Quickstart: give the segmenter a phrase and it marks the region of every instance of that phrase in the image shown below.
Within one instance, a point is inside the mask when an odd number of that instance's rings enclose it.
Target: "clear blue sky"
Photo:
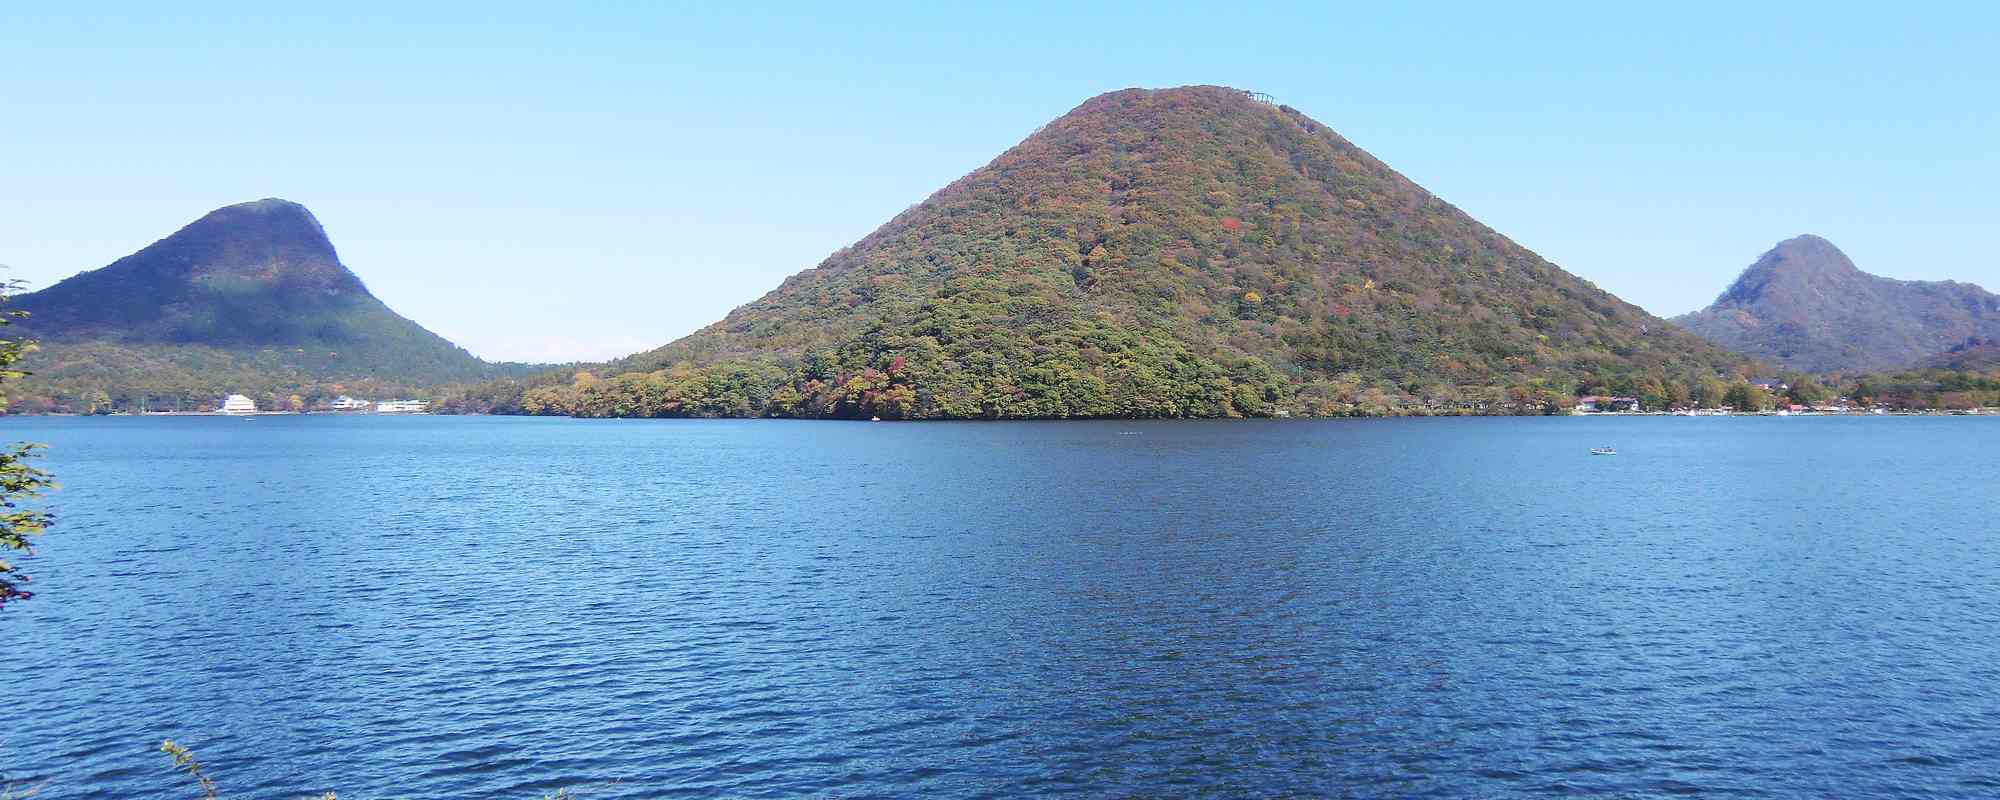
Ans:
[[[324,223],[348,265],[394,308],[490,359],[604,358],[658,345],[710,322],[847,244],[1092,95],[1119,88],[1214,83],[1264,91],[1331,126],[1429,189],[1566,268],[1662,316],[1702,307],[1771,243],[1806,231],[1826,235],[1869,271],[1901,278],[1957,278],[2000,290],[2000,264],[1991,247],[2000,207],[2000,12],[1991,4],[1628,5],[1426,4],[1413,8],[1154,3],[1084,11],[1069,2],[998,9],[826,5],[760,12],[622,2],[572,10],[559,3],[233,5],[102,2],[86,14],[13,4],[0,12],[0,258],[35,287],[111,262],[221,205],[274,195],[307,204]]]

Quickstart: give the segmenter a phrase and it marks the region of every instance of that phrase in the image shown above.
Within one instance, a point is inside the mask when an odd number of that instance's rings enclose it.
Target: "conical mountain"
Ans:
[[[1553,406],[1577,390],[1597,386],[1627,390],[1727,372],[1743,363],[1553,265],[1489,229],[1305,115],[1241,90],[1203,86],[1114,92],[1093,98],[861,240],[706,329],[615,366],[637,370],[729,364],[755,376],[790,370],[793,380],[765,404],[765,413],[942,417],[1077,416],[1206,416],[1278,413],[1354,413],[1491,408],[1535,397]]]
[[[1956,282],[1901,281],[1865,273],[1832,243],[1818,236],[1804,235],[1783,241],[1759,258],[1708,308],[1675,319],[1677,323],[1726,348],[1794,369],[1812,372],[1874,372],[1910,367],[1938,358],[1952,348],[2000,336],[2000,298],[1974,285]]]
[[[404,385],[425,385],[490,377],[490,366],[385,306],[342,263],[318,221],[303,205],[267,198],[215,210],[164,239],[107,266],[73,276],[46,289],[12,298],[10,305],[30,313],[6,333],[39,339],[43,349],[26,365],[34,374],[19,393],[45,393],[54,405],[67,407],[61,396],[102,393],[139,404],[150,394],[186,395],[193,404],[212,394],[235,391],[297,391],[316,380],[378,380]]]

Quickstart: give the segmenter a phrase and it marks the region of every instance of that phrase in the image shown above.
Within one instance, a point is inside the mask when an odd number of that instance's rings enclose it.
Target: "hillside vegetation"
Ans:
[[[2000,373],[2000,340],[1988,340],[1972,338],[1930,359],[1921,366],[1926,368],[1950,371]]]
[[[16,411],[202,408],[228,392],[275,399],[301,393],[310,397],[360,387],[399,392],[527,372],[519,365],[489,365],[386,307],[342,264],[319,222],[302,205],[269,198],[218,209],[168,237],[103,268],[86,272],[14,300],[29,315],[19,323],[21,335],[38,340],[41,348],[21,363],[30,374],[14,392]]]
[[[1899,370],[1950,358],[1950,352],[2000,337],[2000,298],[1975,285],[1950,281],[1900,281],[1863,272],[1830,241],[1806,234],[1780,243],[1757,260],[1708,308],[1678,318],[1674,321],[1721,346],[1792,369],[1821,373],[1869,373]]]
[[[860,418],[1184,417],[1552,411],[1585,390],[1667,397],[1747,364],[1548,263],[1427,192],[1330,130],[1296,111],[1226,87],[1118,91],[1091,99],[992,161],[766,295],[686,338],[595,371],[487,385],[458,399],[461,409],[602,416],[780,416]]]

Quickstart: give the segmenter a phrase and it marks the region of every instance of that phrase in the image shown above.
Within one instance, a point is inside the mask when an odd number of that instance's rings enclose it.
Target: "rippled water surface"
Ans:
[[[0,614],[0,774],[51,799],[193,796],[153,748],[168,736],[194,748],[230,798],[289,798],[334,789],[344,798],[532,798],[566,785],[583,797],[1356,796],[2000,797],[2000,419],[1593,419],[1007,424],[943,424],[277,417],[269,418],[4,419],[0,437],[49,442],[60,522],[28,565],[40,596]]]

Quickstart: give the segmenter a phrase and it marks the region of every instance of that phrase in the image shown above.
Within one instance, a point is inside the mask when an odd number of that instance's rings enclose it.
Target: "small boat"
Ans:
[[[1595,447],[1590,450],[1590,454],[1594,456],[1601,455],[1617,455],[1617,451],[1612,447],[1606,446],[1604,447]]]

